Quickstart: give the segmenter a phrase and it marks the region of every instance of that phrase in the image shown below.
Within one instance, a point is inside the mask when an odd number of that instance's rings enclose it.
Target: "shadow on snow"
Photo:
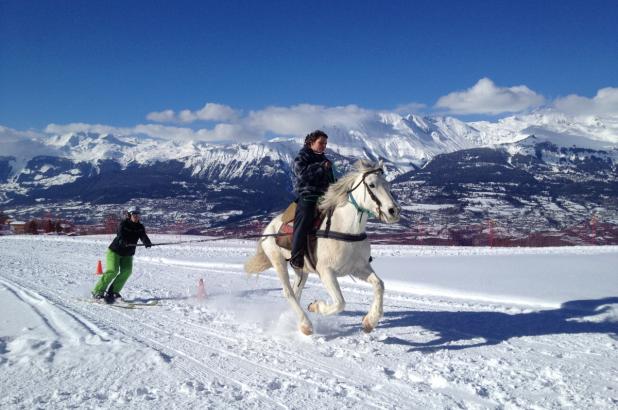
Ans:
[[[391,328],[420,327],[439,335],[435,339],[425,342],[415,342],[391,336],[382,341],[387,344],[396,344],[410,347],[409,351],[419,351],[432,352],[440,350],[455,350],[499,344],[512,338],[558,334],[581,334],[586,333],[607,334],[618,341],[618,323],[615,316],[613,320],[597,321],[584,320],[585,317],[596,316],[605,313],[613,314],[611,304],[618,304],[618,297],[608,297],[603,299],[570,301],[563,304],[557,309],[515,314],[508,314],[499,312],[435,311],[386,311],[378,328],[386,329]],[[358,311],[342,312],[342,314],[361,318],[366,313]]]

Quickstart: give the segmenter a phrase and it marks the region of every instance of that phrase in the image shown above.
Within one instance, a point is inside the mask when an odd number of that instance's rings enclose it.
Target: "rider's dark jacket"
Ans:
[[[131,256],[135,254],[136,246],[126,246],[129,245],[136,245],[139,238],[148,247],[152,245],[151,241],[146,234],[144,226],[139,222],[133,222],[128,217],[119,224],[117,235],[108,248],[121,256]]]
[[[330,183],[334,182],[334,175],[331,167],[325,167],[325,162],[329,161],[323,153],[316,153],[309,147],[305,146],[299,152],[294,161],[294,190],[300,199],[306,202],[315,202],[322,195],[326,192]]]

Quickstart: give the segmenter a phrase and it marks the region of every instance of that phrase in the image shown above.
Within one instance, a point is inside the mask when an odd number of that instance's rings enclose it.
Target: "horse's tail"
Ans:
[[[244,267],[246,273],[251,274],[259,273],[273,266],[270,260],[265,253],[262,246],[263,241],[259,240],[257,248],[257,254],[253,256],[245,262]]]

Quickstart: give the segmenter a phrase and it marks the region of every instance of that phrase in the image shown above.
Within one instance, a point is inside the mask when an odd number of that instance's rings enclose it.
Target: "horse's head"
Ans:
[[[394,223],[398,221],[400,217],[401,208],[391,194],[391,188],[390,184],[385,178],[383,168],[383,160],[376,163],[363,160],[359,160],[354,165],[359,174],[349,192],[354,198],[359,206],[370,211],[385,223]]]

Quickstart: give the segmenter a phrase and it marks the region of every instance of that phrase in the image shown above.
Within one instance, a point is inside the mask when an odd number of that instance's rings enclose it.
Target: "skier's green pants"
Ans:
[[[93,293],[96,294],[102,294],[106,291],[110,292],[119,293],[128,279],[132,272],[132,266],[133,256],[121,256],[109,249],[106,256],[106,270],[95,286]]]

